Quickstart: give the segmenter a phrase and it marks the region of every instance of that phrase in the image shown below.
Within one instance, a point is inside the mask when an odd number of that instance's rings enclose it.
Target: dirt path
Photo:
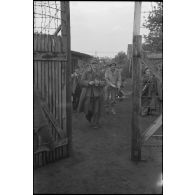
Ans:
[[[118,114],[115,116],[110,116],[103,114],[102,120],[103,128],[96,130],[90,128],[87,122],[82,114],[74,114],[73,121],[73,134],[74,156],[70,158],[61,160],[57,162],[38,169],[34,171],[34,193],[49,193],[92,194],[125,194],[154,193],[160,191],[156,187],[157,181],[162,171],[162,163],[158,161],[143,162],[136,164],[130,161],[130,114],[130,100],[126,100],[118,104],[116,109]],[[147,127],[150,122],[154,120],[154,116],[149,119],[144,119],[143,126]]]

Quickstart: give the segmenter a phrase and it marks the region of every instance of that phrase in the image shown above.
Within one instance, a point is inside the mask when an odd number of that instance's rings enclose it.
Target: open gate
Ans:
[[[56,142],[58,143],[54,151],[47,151],[42,148],[34,152],[34,167],[38,167],[61,158],[68,156],[71,148],[71,122],[72,124],[71,115],[71,95],[70,91],[71,79],[71,71],[70,48],[70,23],[69,2],[62,1],[60,2],[61,12],[61,35],[59,36],[56,34],[54,35],[38,33],[34,33],[34,48],[33,52],[34,56],[33,71],[33,81],[34,89],[38,91],[41,102],[41,107],[46,117],[51,130],[51,133]]]

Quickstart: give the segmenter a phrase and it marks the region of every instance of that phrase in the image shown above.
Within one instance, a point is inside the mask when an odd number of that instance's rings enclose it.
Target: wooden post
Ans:
[[[132,71],[133,83],[132,103],[131,124],[131,131],[132,129],[131,138],[131,160],[136,161],[140,161],[141,159],[141,136],[139,122],[140,109],[141,97],[141,46],[142,40],[140,34],[139,36],[140,29],[141,7],[141,2],[135,2],[134,24],[133,39],[133,64]]]
[[[141,16],[141,3],[142,3],[141,1],[137,1],[136,3],[135,1],[134,12],[134,21],[133,32],[133,36],[135,35],[139,35],[140,33]]]
[[[62,95],[63,99],[62,112],[63,112],[62,117],[63,115],[63,129],[67,130],[66,131],[66,134],[68,138],[68,146],[67,144],[68,150],[68,157],[72,152],[72,113],[71,94],[71,58],[70,39],[70,14],[69,1],[61,1],[61,33],[63,44],[62,43],[63,48],[63,52],[65,53],[67,57],[67,61],[64,63],[63,64],[62,68],[65,70],[61,72],[64,72],[65,79],[65,83],[62,83],[64,89],[65,90],[61,92],[66,95]]]

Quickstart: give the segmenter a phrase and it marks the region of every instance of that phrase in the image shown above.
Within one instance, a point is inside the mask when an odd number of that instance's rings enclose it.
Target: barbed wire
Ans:
[[[59,26],[61,23],[61,10],[60,1],[34,1],[34,10],[33,14],[34,24],[34,33],[45,34],[54,34],[56,30]]]

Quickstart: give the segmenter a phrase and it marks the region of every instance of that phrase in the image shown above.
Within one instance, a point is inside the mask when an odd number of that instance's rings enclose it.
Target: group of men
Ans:
[[[116,66],[116,63],[112,63],[107,66],[106,70],[101,68],[96,60],[93,60],[87,67],[83,74],[79,76],[77,69],[72,75],[72,90],[73,88],[72,94],[73,110],[77,109],[78,112],[84,112],[86,118],[90,123],[93,128],[100,128],[100,118],[103,106],[103,102],[105,102],[105,107],[106,113],[116,114],[114,107],[116,103],[116,97],[121,87],[121,74],[119,70]]]
[[[81,75],[78,68],[72,75],[72,100],[73,110],[74,110],[80,113],[83,112],[86,118],[90,123],[93,128],[100,128],[100,119],[103,107],[105,106],[106,113],[116,114],[115,108],[116,100],[117,95],[121,92],[122,85],[121,74],[115,63],[109,64],[106,69],[101,67],[96,60],[93,60],[87,67],[85,71]],[[33,127],[34,131],[34,150],[38,150],[38,137],[40,136],[43,142],[46,143],[47,147],[51,150],[55,149],[55,144],[51,134],[49,130],[50,128],[48,122],[44,113],[41,107],[41,102],[38,91],[34,87],[34,123]],[[145,68],[142,80],[141,112],[141,115],[144,116],[148,115],[155,110],[158,104],[159,98],[162,100],[159,95],[162,89],[158,89],[157,81],[155,77],[148,68]]]
[[[116,99],[117,95],[121,90],[122,84],[121,77],[121,73],[117,67],[115,62],[108,65],[106,69],[102,69],[102,68],[95,59],[87,67],[85,71],[80,75],[77,68],[72,75],[72,90],[73,88],[72,94],[73,110],[80,112],[84,112],[86,118],[94,128],[100,128],[100,118],[103,106],[104,104],[106,113],[111,113],[115,115],[116,113],[114,106],[116,103]],[[157,86],[157,81],[155,77],[151,72],[148,67],[146,67],[142,79],[142,84],[141,107],[141,115],[144,116],[148,115],[155,111],[158,106],[159,108],[159,90]]]

